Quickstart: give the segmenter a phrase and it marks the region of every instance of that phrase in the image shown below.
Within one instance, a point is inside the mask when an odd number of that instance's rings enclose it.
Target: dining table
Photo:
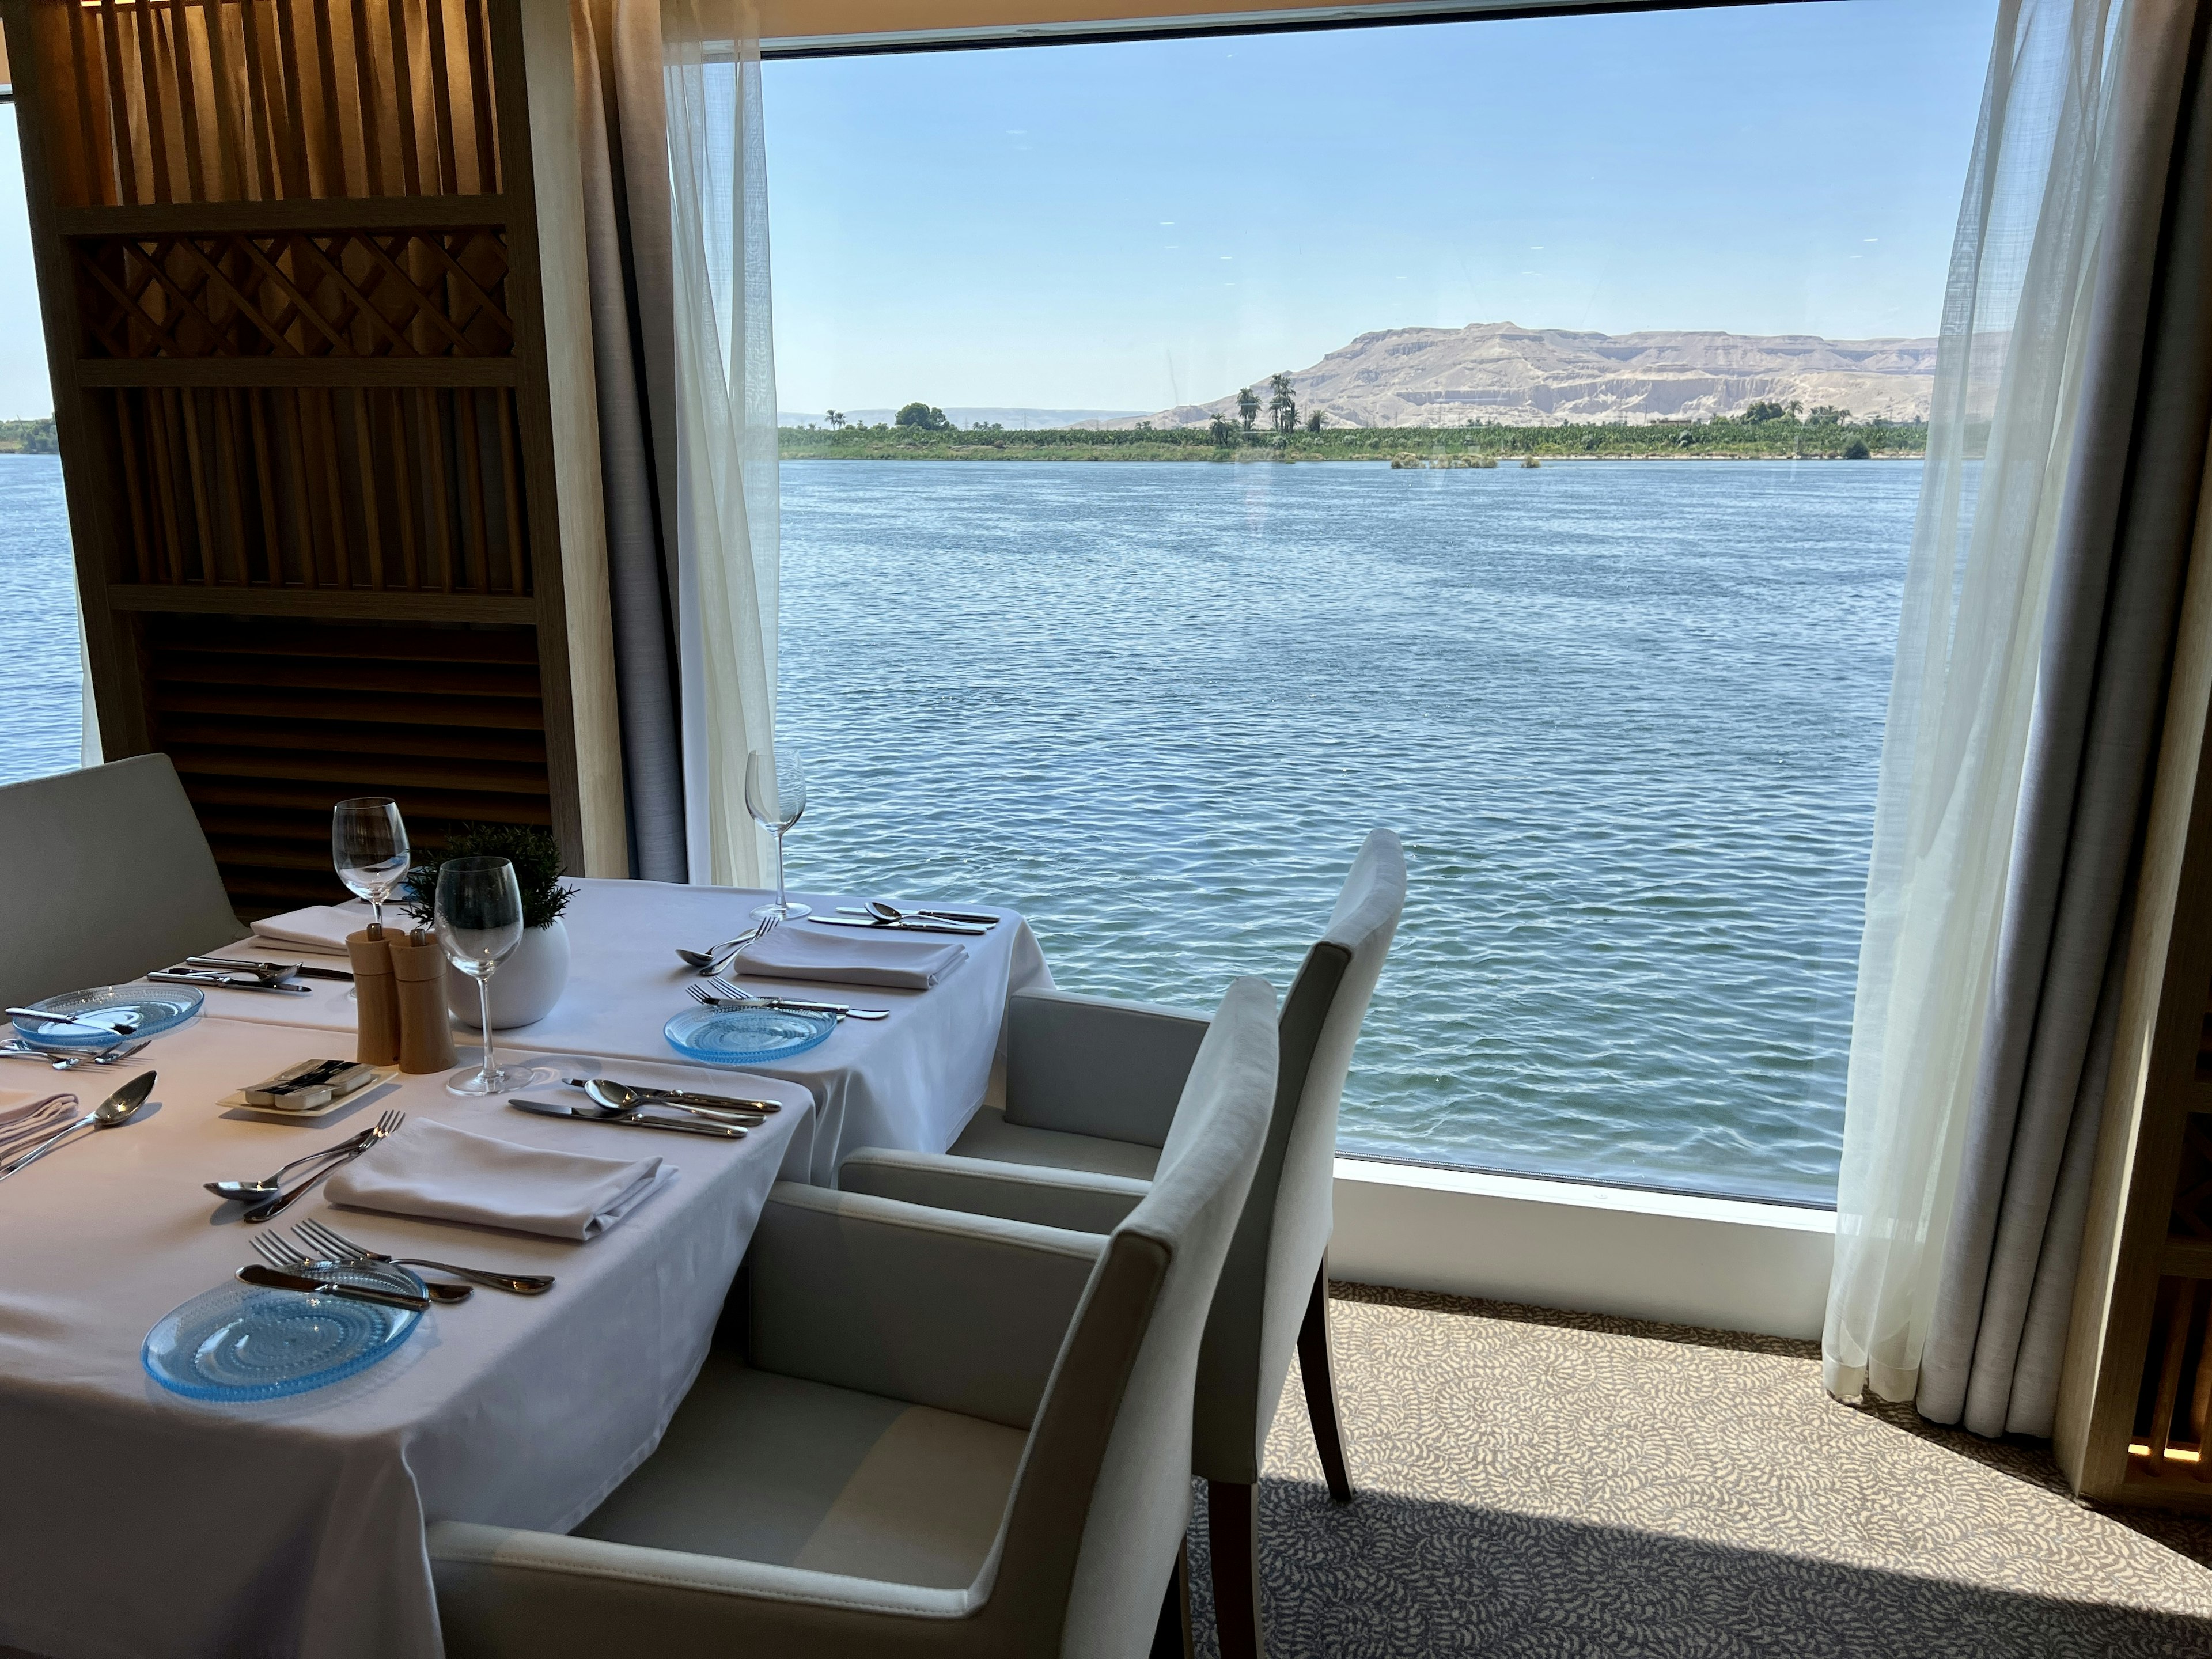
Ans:
[[[750,993],[882,1009],[887,1019],[842,1021],[824,1044],[788,1059],[747,1067],[803,1085],[814,1096],[816,1130],[807,1180],[831,1187],[843,1157],[861,1146],[934,1153],[949,1148],[984,1099],[1003,1049],[1006,1001],[1012,992],[1053,983],[1041,947],[1019,913],[994,905],[963,902],[961,911],[999,919],[979,936],[905,933],[903,938],[959,943],[969,960],[927,991],[761,977],[738,969],[725,975]],[[630,880],[577,878],[563,920],[570,944],[568,988],[543,1020],[493,1034],[501,1055],[586,1054],[623,1060],[678,1059],[662,1031],[670,1017],[693,1007],[687,988],[704,982],[676,953],[678,946],[700,950],[741,934],[768,896],[757,890]],[[305,978],[306,995],[208,988],[208,1011],[227,1018],[351,1033],[356,1008],[344,981]],[[279,943],[249,938],[221,954],[319,962]],[[793,894],[819,917],[863,906],[860,895]],[[781,924],[837,939],[865,933],[804,918]],[[367,924],[369,907],[358,902],[342,907]],[[474,1035],[465,1025],[456,1035],[465,1045]]]
[[[504,1099],[451,1094],[444,1073],[390,1076],[320,1118],[301,1120],[225,1103],[234,1091],[303,1061],[353,1056],[354,1003],[343,979],[313,978],[305,996],[207,988],[201,1012],[121,1064],[52,1073],[29,1061],[0,1068],[0,1088],[70,1088],[88,1108],[142,1069],[157,1073],[148,1105],[115,1131],[90,1131],[0,1184],[0,1647],[65,1659],[430,1659],[443,1652],[423,1527],[452,1519],[561,1533],[581,1521],[651,1453],[705,1358],[761,1209],[777,1180],[832,1183],[841,1155],[862,1144],[942,1151],[986,1097],[1012,988],[1051,982],[1035,939],[1013,911],[965,945],[968,960],[926,991],[743,980],[748,989],[884,1008],[888,1019],[843,1022],[821,1046],[782,1063],[736,1069],[688,1063],[660,1035],[697,976],[673,955],[739,933],[759,892],[583,879],[568,910],[572,969],[560,1004],[533,1027],[495,1033],[501,1056],[550,1065],[557,1080],[531,1092],[556,1103],[584,1098],[559,1079],[596,1074],[659,1089],[764,1099],[778,1108],[730,1139],[531,1113]],[[289,1398],[222,1404],[173,1394],[148,1373],[141,1349],[157,1321],[256,1260],[251,1237],[306,1218],[380,1252],[556,1279],[543,1296],[477,1289],[463,1304],[434,1306],[390,1357],[340,1382]],[[260,1228],[203,1183],[258,1176],[394,1112],[427,1122],[526,1147],[634,1160],[648,1150],[676,1172],[612,1227],[584,1241],[341,1206],[322,1187]],[[325,961],[249,939],[231,952]],[[850,896],[807,896],[833,911]]]

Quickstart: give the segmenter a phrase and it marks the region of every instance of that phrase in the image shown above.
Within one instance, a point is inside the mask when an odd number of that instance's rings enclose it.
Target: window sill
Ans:
[[[1406,1288],[1799,1339],[1817,1338],[1822,1327],[1836,1217],[1829,1211],[1339,1158],[1334,1167],[1335,1226],[1329,1265],[1334,1277]]]

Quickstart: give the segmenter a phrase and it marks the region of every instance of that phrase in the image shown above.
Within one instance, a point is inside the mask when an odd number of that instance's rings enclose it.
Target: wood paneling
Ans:
[[[529,30],[567,40],[567,9],[509,0],[0,0],[13,60],[42,306],[102,742],[111,757],[159,748],[176,759],[242,911],[329,896],[327,806],[346,793],[390,793],[424,815],[423,830],[466,817],[551,824],[574,872],[624,874],[617,737],[599,708],[611,660],[588,326],[572,326],[582,270],[570,59],[525,44]],[[532,137],[549,122],[571,142],[547,167]],[[547,339],[548,295],[562,312],[562,338]]]

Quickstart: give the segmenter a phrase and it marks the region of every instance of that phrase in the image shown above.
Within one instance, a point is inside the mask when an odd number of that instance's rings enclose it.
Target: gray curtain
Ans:
[[[1987,1434],[2050,1435],[2113,1036],[2141,829],[2162,718],[2183,576],[2199,502],[2212,401],[2212,89],[2203,71],[2209,6],[2196,0],[2136,0],[2131,21],[2130,94],[2117,105],[2129,128],[2106,210],[2092,339],[2081,378],[2081,415],[2070,463],[1995,969],[1957,1191],[1916,1399],[1922,1415]]]
[[[678,650],[675,630],[677,441],[672,253],[662,38],[659,0],[571,0],[617,688],[633,874],[649,880],[684,882],[688,870]]]

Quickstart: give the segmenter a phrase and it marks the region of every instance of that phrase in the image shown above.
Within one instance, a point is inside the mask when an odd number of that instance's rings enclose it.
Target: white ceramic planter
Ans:
[[[544,928],[526,928],[520,945],[494,972],[489,982],[492,1026],[495,1031],[532,1024],[544,1018],[558,1001],[566,987],[570,964],[570,946],[563,921],[557,918]],[[477,1030],[481,1015],[477,983],[448,963],[447,981],[448,1009],[456,1023]]]

